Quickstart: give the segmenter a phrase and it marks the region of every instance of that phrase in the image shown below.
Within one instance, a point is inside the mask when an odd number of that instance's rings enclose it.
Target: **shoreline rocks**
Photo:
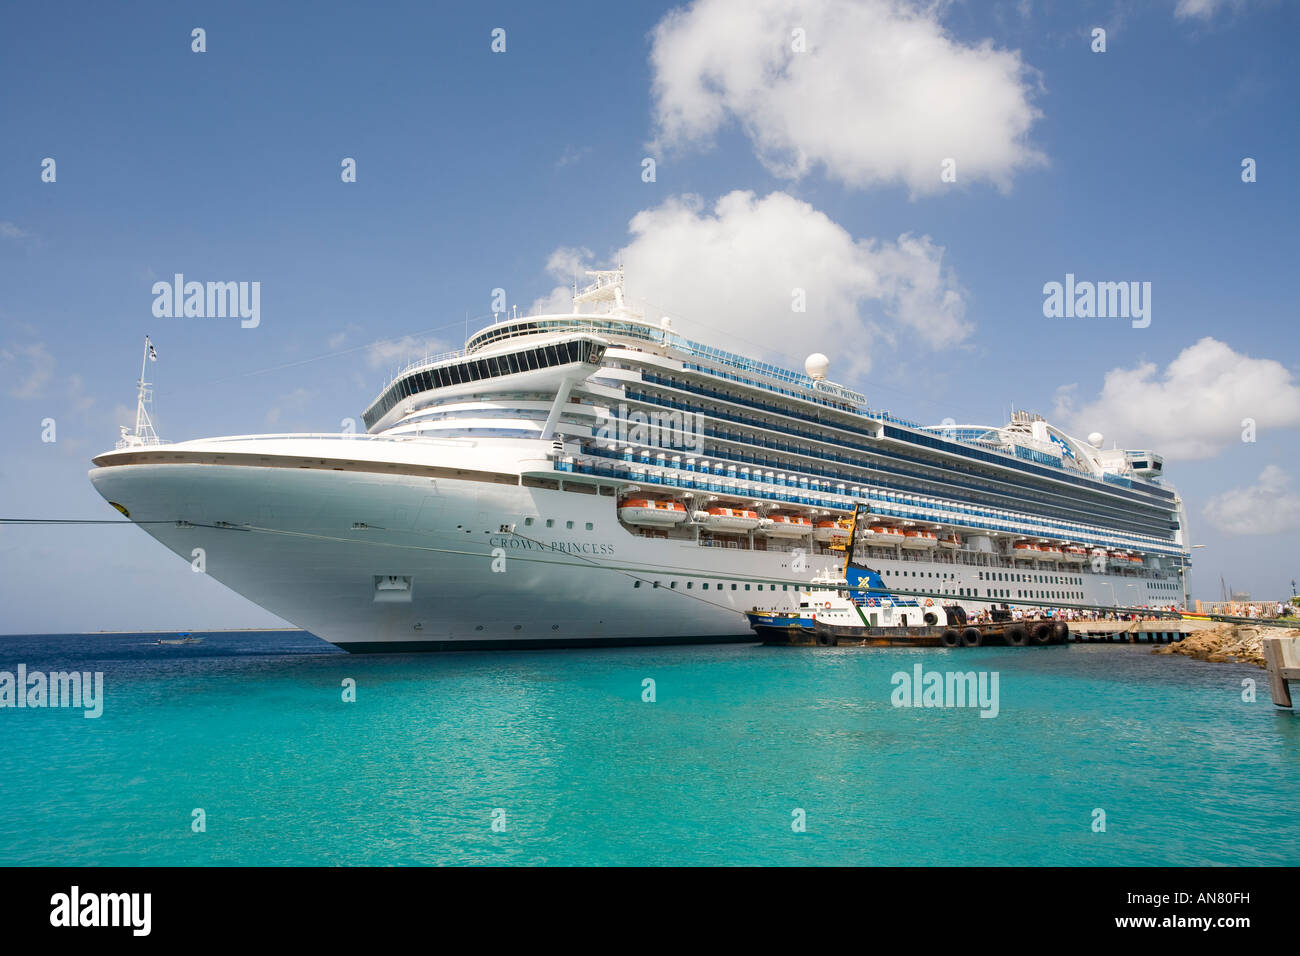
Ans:
[[[1246,625],[1224,624],[1190,633],[1179,642],[1155,647],[1151,652],[1155,654],[1177,654],[1208,662],[1232,662],[1253,664],[1261,668],[1265,667],[1262,640],[1264,636],[1281,636],[1300,637],[1300,630]]]

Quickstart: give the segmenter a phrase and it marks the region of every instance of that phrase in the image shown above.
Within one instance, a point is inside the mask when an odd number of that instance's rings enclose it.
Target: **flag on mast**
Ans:
[[[148,349],[148,353],[150,361],[157,361],[157,356],[156,351],[151,341],[146,336],[146,342]]]

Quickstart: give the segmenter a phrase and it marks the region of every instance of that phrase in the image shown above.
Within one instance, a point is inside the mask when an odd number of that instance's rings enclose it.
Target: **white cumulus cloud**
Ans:
[[[1241,440],[1249,418],[1257,431],[1300,426],[1300,389],[1289,370],[1277,360],[1250,357],[1213,338],[1208,336],[1183,350],[1163,371],[1155,363],[1143,362],[1132,368],[1115,368],[1106,374],[1101,392],[1089,403],[1077,408],[1072,385],[1058,391],[1056,415],[1078,434],[1100,431],[1124,447],[1151,447],[1168,459],[1188,460],[1210,458]]]
[[[1175,17],[1179,19],[1211,19],[1218,10],[1230,5],[1235,7],[1241,5],[1241,0],[1178,0],[1175,9]]]
[[[675,197],[635,215],[629,223],[630,241],[613,256],[624,264],[629,301],[643,306],[648,319],[669,315],[678,331],[709,343],[788,364],[818,350],[833,358],[832,377],[866,373],[881,347],[890,348],[900,340],[938,350],[962,343],[973,329],[965,319],[963,291],[943,262],[944,249],[926,236],[901,235],[897,240],[855,239],[844,228],[807,203],[779,191],[761,198],[749,191],[735,191],[720,198],[711,209],[697,196]],[[559,249],[550,258],[549,269],[566,283],[532,304],[531,312],[570,311],[572,271],[583,268],[588,250]]]
[[[1231,489],[1209,500],[1204,508],[1204,515],[1211,524],[1222,532],[1237,535],[1261,535],[1288,532],[1300,529],[1300,496],[1292,490],[1292,477],[1277,465],[1268,465],[1261,473],[1255,485]]]
[[[1016,171],[1045,161],[1028,140],[1029,129],[1040,113],[1032,102],[1036,80],[1018,52],[997,49],[989,39],[970,46],[951,38],[937,19],[944,4],[914,5],[903,0],[700,0],[671,12],[654,29],[651,57],[657,148],[710,144],[718,130],[734,121],[750,139],[762,163],[778,177],[797,179],[815,167],[852,187],[902,182],[915,196],[948,187],[940,178],[942,162],[955,159],[957,183],[985,180],[1007,190]],[[806,52],[796,52],[796,30],[802,30]]]

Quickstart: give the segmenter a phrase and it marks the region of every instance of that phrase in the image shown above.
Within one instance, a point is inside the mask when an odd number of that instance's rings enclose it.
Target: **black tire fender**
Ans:
[[[961,632],[961,637],[962,645],[968,647],[978,647],[982,645],[983,641],[983,634],[978,628],[972,627],[968,627]]]
[[[961,642],[961,635],[955,628],[947,628],[942,633],[940,637],[941,644],[945,647],[953,648],[958,646]]]
[[[1028,643],[1029,637],[1029,632],[1022,624],[1013,624],[1005,630],[1004,635],[1007,644],[1013,646],[1024,646]]]

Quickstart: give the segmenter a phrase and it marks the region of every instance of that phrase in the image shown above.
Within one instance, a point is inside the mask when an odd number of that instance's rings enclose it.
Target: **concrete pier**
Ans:
[[[1206,622],[1165,619],[1151,619],[1134,621],[1070,621],[1070,643],[1144,643],[1165,644],[1180,641],[1189,634],[1206,626]]]

